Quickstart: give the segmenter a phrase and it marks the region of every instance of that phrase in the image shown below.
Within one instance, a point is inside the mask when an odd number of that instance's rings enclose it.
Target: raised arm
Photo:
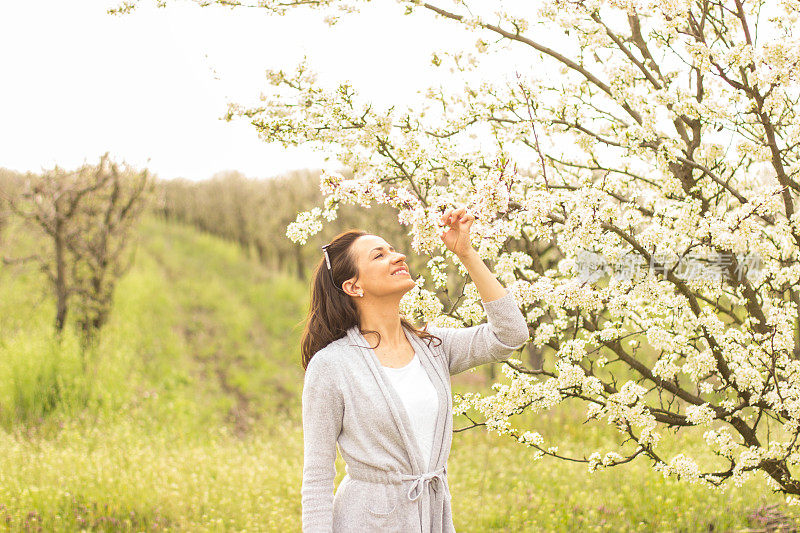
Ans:
[[[466,211],[465,207],[449,209],[442,214],[441,224],[450,227],[441,237],[448,249],[457,255],[472,279],[481,297],[481,301],[489,322],[466,328],[441,328],[428,325],[428,331],[442,338],[444,350],[448,357],[450,373],[452,375],[482,364],[506,359],[529,339],[529,334],[527,322],[514,297],[495,277],[472,246],[469,231],[475,217]]]
[[[504,296],[496,300],[482,303],[488,319],[486,323],[464,328],[445,328],[428,325],[427,331],[442,338],[442,347],[447,358],[449,366],[449,373],[453,375],[486,363],[505,360],[529,339],[529,334],[527,322],[512,293],[507,291]]]
[[[342,428],[344,408],[342,394],[334,381],[330,363],[318,354],[309,361],[305,374],[302,396],[302,413],[304,452],[303,474],[301,492],[302,518],[302,532],[331,532],[333,525],[333,508],[336,449],[337,440]]]

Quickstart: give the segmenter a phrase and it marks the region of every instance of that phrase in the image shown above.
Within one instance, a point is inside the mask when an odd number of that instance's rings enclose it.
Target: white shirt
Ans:
[[[412,425],[412,429],[423,455],[425,462],[423,467],[426,472],[430,461],[438,410],[438,399],[437,392],[430,380],[415,352],[411,362],[401,368],[382,367],[402,401]]]

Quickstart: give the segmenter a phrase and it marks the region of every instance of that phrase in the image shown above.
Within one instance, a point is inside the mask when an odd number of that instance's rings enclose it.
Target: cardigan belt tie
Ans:
[[[444,482],[444,477],[446,474],[446,470],[445,467],[419,475],[401,474],[401,480],[411,480],[415,481],[411,485],[407,494],[409,500],[414,501],[418,499],[423,494],[426,483],[433,483],[434,491],[438,492],[439,484]]]

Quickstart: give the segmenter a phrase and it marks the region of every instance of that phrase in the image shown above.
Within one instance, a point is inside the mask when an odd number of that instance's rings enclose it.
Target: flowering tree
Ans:
[[[399,222],[410,225],[414,251],[430,255],[431,289],[442,286],[447,253],[438,237],[437,218],[444,207],[463,202],[478,219],[471,230],[481,256],[496,261],[496,272],[514,294],[529,319],[533,345],[553,349],[553,368],[529,369],[513,357],[503,369],[510,383],[495,386],[492,396],[467,395],[458,402],[456,413],[474,409],[484,415],[486,427],[532,448],[533,457],[551,456],[588,463],[589,471],[626,463],[642,454],[667,475],[722,488],[743,481],[757,470],[793,503],[800,490],[798,436],[800,432],[800,294],[800,216],[795,212],[800,171],[799,63],[798,1],[750,2],[739,0],[600,1],[558,0],[488,2],[399,0],[408,17],[430,16],[474,34],[474,47],[435,52],[433,60],[450,82],[424,90],[425,104],[380,109],[346,82],[333,89],[322,87],[305,62],[293,72],[269,72],[274,91],[257,107],[231,105],[227,118],[247,117],[267,141],[318,146],[332,152],[354,172],[350,179],[328,172],[320,180],[325,205],[300,214],[286,234],[301,244],[335,216],[338,204],[389,204],[399,209]],[[619,429],[619,444],[612,450],[587,450],[583,457],[566,457],[535,432],[512,426],[510,415],[551,409],[568,400],[583,402],[589,419],[605,420]],[[468,284],[455,319],[419,277],[417,289],[406,296],[404,310],[438,325],[456,326],[480,318],[479,294]],[[357,1],[261,0],[250,5],[277,13],[313,5],[331,24],[361,7]],[[702,430],[709,454],[664,456],[662,439]],[[506,77],[489,76],[487,68],[510,64]],[[238,1],[208,0],[198,4],[246,5]],[[540,253],[549,240],[557,245],[556,255]]]

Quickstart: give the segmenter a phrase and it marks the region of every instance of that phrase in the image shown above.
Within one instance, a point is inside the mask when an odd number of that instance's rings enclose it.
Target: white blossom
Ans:
[[[714,410],[709,407],[708,403],[700,405],[688,405],[685,410],[687,419],[693,424],[698,425],[707,425],[711,423],[715,417]]]

